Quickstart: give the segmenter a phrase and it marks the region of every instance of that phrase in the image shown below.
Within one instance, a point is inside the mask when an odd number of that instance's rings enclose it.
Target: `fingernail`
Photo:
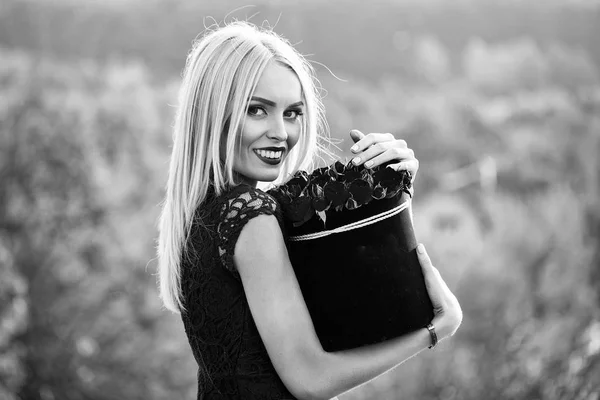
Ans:
[[[425,252],[425,248],[423,244],[419,244],[417,247],[417,252],[420,254],[424,254]]]
[[[373,162],[371,161],[367,161],[365,164],[366,167],[369,168],[373,165]]]
[[[357,165],[361,162],[361,158],[360,157],[356,157],[351,161],[356,165]]]
[[[351,147],[351,151],[353,152],[357,152],[358,151],[358,147],[357,145],[353,145],[355,146]]]

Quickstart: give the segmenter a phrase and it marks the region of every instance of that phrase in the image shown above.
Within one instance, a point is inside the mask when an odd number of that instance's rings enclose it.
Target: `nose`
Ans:
[[[275,141],[280,142],[285,142],[288,138],[287,130],[286,129],[284,117],[274,118],[274,119],[267,133],[267,137]]]

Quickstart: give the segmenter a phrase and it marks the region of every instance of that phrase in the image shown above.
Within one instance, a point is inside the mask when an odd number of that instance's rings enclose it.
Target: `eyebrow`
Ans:
[[[261,97],[253,96],[252,96],[251,100],[260,102],[272,107],[276,107],[276,103],[270,100]],[[293,107],[302,106],[304,105],[303,101],[301,101],[294,103],[290,104],[287,108]]]

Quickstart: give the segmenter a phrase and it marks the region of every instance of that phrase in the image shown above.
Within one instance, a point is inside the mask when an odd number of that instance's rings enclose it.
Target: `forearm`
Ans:
[[[275,369],[289,391],[299,399],[329,399],[367,382],[407,360],[429,346],[432,340],[426,328],[377,344],[350,350],[330,353],[324,351],[318,338],[293,269],[289,260],[281,231],[275,216],[258,216],[249,221],[239,237],[234,260],[241,277],[251,313]],[[449,322],[433,321],[440,339],[452,333],[453,317],[452,307],[448,307]],[[424,269],[424,276],[434,289],[443,286],[443,280],[439,283],[433,279],[442,280],[430,263]],[[434,291],[434,300],[439,304],[441,295]],[[438,309],[446,310],[442,304]]]
[[[424,328],[415,332],[377,344],[365,346],[360,348],[330,353],[323,352],[318,356],[313,370],[315,374],[312,391],[313,398],[320,399],[329,399],[367,382],[386,372],[417,354],[428,347],[431,343],[431,338],[428,330]]]

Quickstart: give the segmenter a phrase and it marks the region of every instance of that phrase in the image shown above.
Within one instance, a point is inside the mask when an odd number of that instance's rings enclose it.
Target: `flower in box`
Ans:
[[[325,350],[334,351],[375,343],[425,327],[433,317],[433,311],[416,253],[416,241],[408,208],[411,200],[411,176],[405,171],[397,171],[385,166],[369,169],[349,163],[344,164],[339,161],[330,166],[317,169],[311,173],[298,172],[285,184],[268,191],[281,205],[289,256],[318,336]]]

